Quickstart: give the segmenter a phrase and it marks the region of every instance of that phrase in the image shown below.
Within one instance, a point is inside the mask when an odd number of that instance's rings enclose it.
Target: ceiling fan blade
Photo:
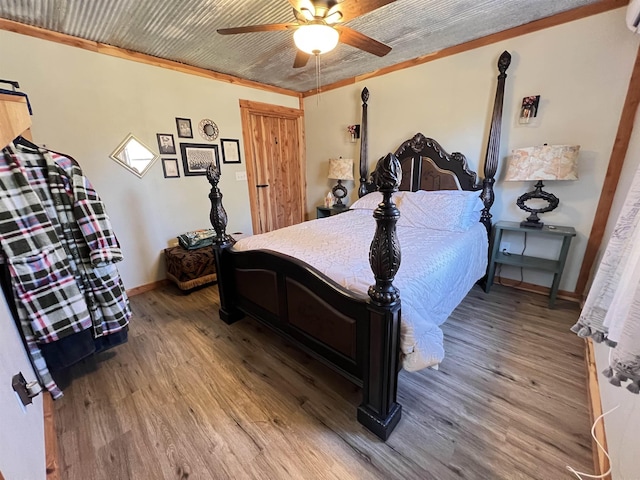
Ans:
[[[304,8],[300,11],[294,8],[292,9],[293,13],[298,22],[302,24],[312,21],[314,19],[313,15],[310,10]]]
[[[294,61],[293,68],[300,68],[306,66],[311,55],[304,52],[300,50],[296,49],[296,56]]]
[[[340,33],[339,41],[354,47],[381,57],[389,53],[392,49],[391,47],[348,27],[341,25],[336,25],[335,27]]]
[[[360,16],[370,12],[388,4],[395,2],[397,0],[344,0],[344,1],[333,6],[327,13],[327,17],[338,11],[342,14],[341,22],[346,22]],[[293,3],[292,0],[289,1]]]
[[[216,30],[218,33],[224,35],[247,33],[255,32],[276,31],[298,28],[298,24],[290,23],[281,23],[279,24],[268,24],[237,27],[221,29]]]
[[[307,9],[313,13],[315,13],[315,7],[312,1],[310,0],[289,0],[289,2],[295,10],[299,11],[300,13],[303,9]]]

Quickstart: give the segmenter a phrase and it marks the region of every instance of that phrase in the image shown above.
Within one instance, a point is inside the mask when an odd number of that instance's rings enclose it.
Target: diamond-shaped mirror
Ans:
[[[114,151],[109,157],[114,160],[136,175],[141,178],[159,157],[158,155],[145,145],[132,134],[129,134],[125,139]]]

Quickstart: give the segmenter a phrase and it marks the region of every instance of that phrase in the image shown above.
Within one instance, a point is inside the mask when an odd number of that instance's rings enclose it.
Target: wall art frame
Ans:
[[[211,163],[215,163],[216,167],[220,170],[220,165],[218,149],[218,145],[211,144],[180,143],[183,165],[183,171],[185,176],[201,176],[206,175],[206,170]]]
[[[219,134],[219,129],[217,125],[212,120],[208,119],[204,119],[200,121],[198,127],[198,131],[202,138],[208,141],[214,141],[218,138]]]
[[[223,163],[228,164],[241,164],[240,144],[238,139],[221,139],[221,149],[222,151]]]
[[[176,126],[179,138],[193,138],[193,133],[191,121],[189,118],[184,118],[176,117]]]
[[[180,174],[178,162],[177,158],[163,158],[162,163],[164,178],[180,178]]]
[[[176,150],[175,143],[173,134],[157,133],[156,136],[160,155],[176,155]]]

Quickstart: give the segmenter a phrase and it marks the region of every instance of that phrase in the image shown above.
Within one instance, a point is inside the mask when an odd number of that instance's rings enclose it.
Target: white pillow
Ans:
[[[398,225],[451,231],[465,231],[479,222],[481,211],[484,206],[480,198],[480,192],[474,191],[444,190],[440,191],[429,191],[403,192],[399,206],[401,216]]]
[[[375,191],[364,196],[359,199],[351,205],[350,209],[360,209],[375,210],[378,206],[383,200],[383,196],[381,192]],[[397,191],[392,196],[392,200],[399,209],[402,202],[402,199],[405,194],[411,194],[415,192],[401,191]]]
[[[375,210],[382,201],[383,197],[381,192],[376,191],[368,194],[360,198],[351,205],[350,209],[362,209]]]

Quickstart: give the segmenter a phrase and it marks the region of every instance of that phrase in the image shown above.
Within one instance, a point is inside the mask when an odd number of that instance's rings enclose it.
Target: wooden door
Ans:
[[[302,110],[240,100],[243,126],[243,134],[253,231],[255,235],[302,222],[305,215],[305,170],[304,153],[303,114]]]

